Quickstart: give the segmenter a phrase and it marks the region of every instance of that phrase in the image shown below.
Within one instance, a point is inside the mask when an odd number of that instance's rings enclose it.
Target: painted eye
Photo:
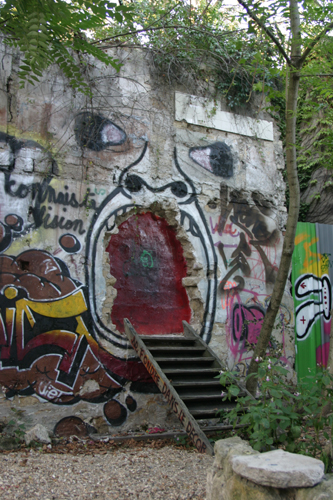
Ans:
[[[207,146],[190,148],[189,155],[191,159],[205,169],[217,176],[227,178],[233,176],[233,158],[230,147],[226,144],[222,142],[217,142]]]
[[[81,249],[81,244],[80,242],[75,235],[68,233],[66,233],[59,238],[59,244],[64,251],[70,254],[79,252]]]
[[[106,144],[110,144],[114,145],[123,143],[126,137],[125,133],[118,127],[112,123],[108,123],[104,124],[103,128],[101,131],[101,137],[102,141]]]
[[[114,146],[123,144],[127,137],[125,132],[118,126],[111,121],[101,116],[88,112],[84,112],[77,115],[74,129],[77,142],[82,147],[90,149],[94,151],[99,151],[103,150],[109,146]]]

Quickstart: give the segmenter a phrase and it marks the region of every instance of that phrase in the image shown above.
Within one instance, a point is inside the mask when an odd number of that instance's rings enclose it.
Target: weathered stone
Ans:
[[[213,466],[213,467],[207,474],[206,498],[206,500],[215,500],[225,498],[222,496],[222,492],[225,485],[224,474],[223,469],[218,469]]]
[[[299,489],[296,493],[295,500],[333,500],[333,474],[326,474],[321,483],[311,488],[303,488]]]
[[[233,457],[238,456],[244,456],[248,457],[250,455],[257,455],[260,453],[254,450],[248,443],[243,441],[242,443],[237,444],[232,448],[229,451],[223,463],[223,465],[225,480],[229,480],[229,477],[233,475],[233,468],[232,463]]]
[[[256,454],[259,453],[251,448],[247,441],[243,441],[240,437],[234,435],[234,437],[216,441],[214,448],[215,458],[212,469],[207,473],[207,489],[206,496],[207,500],[213,500],[224,499],[222,492],[227,480],[231,477],[233,473],[230,461],[234,455],[242,455]]]
[[[33,428],[26,432],[24,437],[26,445],[28,446],[32,441],[35,441],[46,444],[50,444],[51,442],[47,429],[43,425],[39,424],[36,424]]]
[[[319,460],[301,455],[293,454],[279,449],[251,457],[245,456],[234,456],[231,460],[233,471],[237,474],[258,484],[278,488],[290,488],[310,487],[320,482],[324,475],[324,464]]]
[[[232,456],[237,455],[249,455],[256,454],[260,453],[256,451],[247,443],[249,442],[242,440],[240,437],[236,436],[234,437],[225,439],[217,441],[214,448],[215,458],[214,464],[219,468],[230,469],[230,460]]]
[[[290,490],[279,490],[275,488],[261,486],[245,479],[237,475],[232,475],[226,483],[223,493],[219,496],[213,497],[213,500],[294,500],[294,492]]]
[[[197,286],[199,279],[196,277],[189,276],[182,278],[182,285],[185,287],[193,287]]]
[[[26,396],[21,398],[20,399],[20,406],[24,406],[25,407],[33,405],[37,405],[40,404],[40,403],[37,397],[33,396]]]
[[[237,445],[241,444],[248,445],[248,442],[244,441],[238,436],[234,436],[234,437],[223,439],[216,441],[215,445],[214,446],[215,462],[216,462],[222,466],[222,464],[224,460],[227,456],[228,452]]]

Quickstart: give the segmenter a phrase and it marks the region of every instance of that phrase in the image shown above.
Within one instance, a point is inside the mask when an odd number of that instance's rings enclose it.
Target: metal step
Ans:
[[[216,376],[219,372],[220,370],[217,368],[206,368],[200,367],[196,368],[190,367],[184,367],[180,368],[170,368],[164,369],[163,367],[163,372],[165,373],[186,374],[208,374],[212,375],[212,377]]]
[[[197,387],[195,386],[208,387],[215,386],[220,388],[222,392],[223,386],[222,387],[219,381],[220,380],[214,380],[208,379],[206,380],[198,380],[200,381],[192,380],[185,380],[171,381],[172,385],[176,387],[180,387],[184,386],[189,387]]]
[[[181,398],[187,405],[186,401],[206,401],[214,399],[221,400],[221,391],[217,391],[214,393],[209,393],[201,394],[195,393],[191,394],[185,393],[186,394],[181,394]]]
[[[219,411],[223,410],[227,413],[235,407],[236,404],[230,403],[219,406],[220,405],[205,405],[194,407],[189,407],[188,409],[192,416],[196,419],[204,420],[207,419],[214,419],[212,418],[220,419],[221,416]]]
[[[213,363],[215,359],[212,357],[206,356],[208,357],[180,357],[182,356],[170,358],[172,357],[155,356],[154,359],[160,364],[165,362],[172,363],[208,363]]]
[[[213,455],[213,448],[204,431],[210,427],[212,420],[218,422],[219,418],[218,411],[222,409],[228,411],[236,406],[232,401],[222,401],[221,391],[226,390],[216,377],[221,370],[225,371],[226,369],[216,355],[192,329],[187,323],[183,321],[184,329],[184,335],[174,336],[150,336],[138,335],[128,320],[124,319],[125,332],[144,365],[170,406],[181,422],[197,448],[201,452],[206,452]]]
[[[204,353],[206,349],[204,347],[190,346],[186,347],[182,346],[159,346],[161,345],[149,346],[148,344],[147,348],[153,353],[169,353],[173,355],[177,352],[180,352],[183,357],[188,356],[193,356],[193,354],[198,353]]]
[[[184,347],[193,345],[196,341],[195,339],[187,338],[183,336],[176,337],[172,336],[140,336],[140,338],[147,346],[152,345],[156,343],[159,345],[172,345],[176,346],[179,345],[184,346]]]

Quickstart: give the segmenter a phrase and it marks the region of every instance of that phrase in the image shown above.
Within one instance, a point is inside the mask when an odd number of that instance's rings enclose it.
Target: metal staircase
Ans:
[[[217,418],[217,412],[223,408],[227,410],[234,407],[234,402],[222,401],[221,392],[223,388],[216,377],[220,371],[226,369],[210,348],[196,333],[187,322],[183,321],[184,334],[155,336],[149,335],[143,335],[139,336],[129,321],[125,318],[124,323],[126,334],[138,355],[172,409],[184,427],[189,436],[198,450],[213,455],[213,447],[204,431],[223,429],[223,426],[210,423]],[[243,387],[239,386],[244,395],[246,391]]]

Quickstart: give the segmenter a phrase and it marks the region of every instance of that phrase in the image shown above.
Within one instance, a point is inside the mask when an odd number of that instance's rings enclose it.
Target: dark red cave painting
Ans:
[[[162,334],[179,333],[183,331],[182,320],[189,321],[191,316],[191,312],[186,291],[182,284],[182,278],[186,276],[186,262],[183,255],[183,250],[174,230],[166,220],[148,212],[132,216],[119,226],[119,233],[112,236],[106,250],[110,256],[110,272],[116,279],[115,287],[118,293],[113,305],[111,316],[112,321],[120,332],[124,331],[123,319],[128,318],[139,334]]]

